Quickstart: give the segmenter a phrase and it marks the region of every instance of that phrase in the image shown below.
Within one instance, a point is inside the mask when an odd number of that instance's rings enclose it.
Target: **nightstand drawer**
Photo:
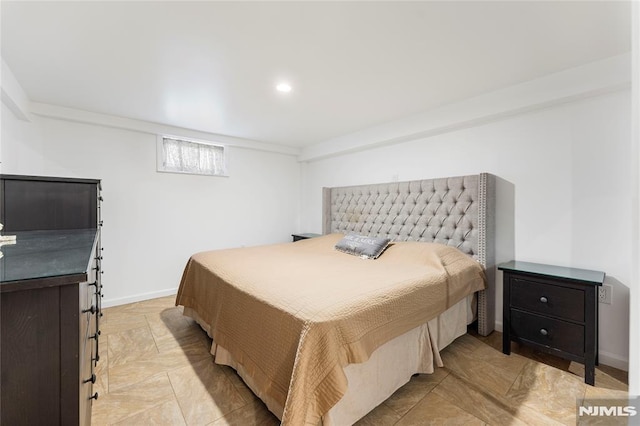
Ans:
[[[511,283],[511,296],[510,306],[546,315],[551,315],[560,318],[572,320],[578,322],[584,322],[584,291],[582,290],[558,286],[520,278],[512,278]]]
[[[580,356],[584,355],[585,348],[584,341],[584,326],[521,311],[514,309],[511,312],[511,319],[510,330],[511,334],[514,338],[527,340],[542,345]]]

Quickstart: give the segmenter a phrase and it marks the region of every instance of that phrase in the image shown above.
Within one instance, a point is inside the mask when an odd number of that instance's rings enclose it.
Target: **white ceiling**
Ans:
[[[630,50],[630,3],[624,2],[341,2],[16,2],[1,1],[1,55],[32,101],[285,145],[306,146],[365,128]],[[288,96],[275,91],[275,84],[283,79],[289,81],[294,89]]]

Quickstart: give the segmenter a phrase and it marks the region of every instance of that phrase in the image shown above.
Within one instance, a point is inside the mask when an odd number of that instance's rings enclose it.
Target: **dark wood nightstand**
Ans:
[[[292,234],[293,242],[306,239],[317,237],[322,235],[321,234],[311,233],[295,233],[297,234]]]
[[[498,265],[498,269],[503,271],[503,352],[508,355],[512,341],[527,345],[541,351],[585,364],[585,383],[594,385],[595,366],[597,362],[598,344],[598,287],[602,285],[605,277],[603,272],[516,261],[512,261]]]

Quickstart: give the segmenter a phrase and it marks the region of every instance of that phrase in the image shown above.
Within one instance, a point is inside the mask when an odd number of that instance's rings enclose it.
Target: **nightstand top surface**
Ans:
[[[585,282],[589,282],[600,286],[604,282],[605,272],[558,266],[518,261],[513,260],[508,262],[497,265],[499,270],[504,270],[514,272],[527,273],[545,276],[556,277]]]

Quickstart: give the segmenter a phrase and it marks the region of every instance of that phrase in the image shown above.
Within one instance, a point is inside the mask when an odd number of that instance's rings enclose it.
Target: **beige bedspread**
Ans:
[[[393,243],[378,260],[366,260],[334,250],[332,246],[344,236],[334,234],[293,243],[205,252],[193,255],[186,265],[175,304],[192,308],[208,324],[214,341],[229,351],[251,376],[259,388],[258,396],[274,400],[285,410],[279,414],[284,425],[318,424],[322,415],[337,403],[346,390],[347,384],[342,367],[350,363],[364,362],[377,347],[438,315],[470,293],[485,288],[484,272],[477,262],[454,248],[436,244],[412,242]]]

